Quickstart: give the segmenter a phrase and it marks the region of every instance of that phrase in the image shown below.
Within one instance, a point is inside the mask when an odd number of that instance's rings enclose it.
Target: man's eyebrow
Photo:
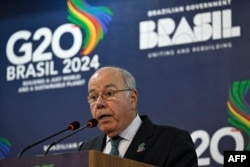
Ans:
[[[112,87],[116,88],[117,86],[115,84],[111,83],[106,85],[105,84],[104,89],[107,89]],[[91,93],[95,91],[95,89],[92,89],[88,90],[88,93]]]

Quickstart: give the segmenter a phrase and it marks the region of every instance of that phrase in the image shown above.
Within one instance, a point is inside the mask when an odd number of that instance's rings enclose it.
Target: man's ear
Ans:
[[[130,94],[131,103],[136,105],[137,103],[138,98],[138,94],[136,90],[132,90]]]

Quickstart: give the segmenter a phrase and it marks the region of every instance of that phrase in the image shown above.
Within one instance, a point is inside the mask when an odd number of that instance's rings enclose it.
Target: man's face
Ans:
[[[104,100],[100,95],[96,101],[90,104],[92,116],[98,120],[98,126],[101,131],[106,134],[110,137],[116,136],[130,124],[134,118],[136,114],[137,93],[134,91],[119,91],[121,92],[116,92],[114,98],[111,100]],[[98,71],[93,75],[89,81],[88,87],[89,95],[94,94],[98,95],[108,91],[112,91],[126,89],[128,88],[120,72],[115,69],[111,68],[103,68]]]

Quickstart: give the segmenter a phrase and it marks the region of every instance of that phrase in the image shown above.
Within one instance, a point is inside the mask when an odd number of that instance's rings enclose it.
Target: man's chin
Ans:
[[[105,134],[109,136],[112,136],[112,132],[113,134],[115,130],[111,125],[103,125],[99,126],[99,129]]]

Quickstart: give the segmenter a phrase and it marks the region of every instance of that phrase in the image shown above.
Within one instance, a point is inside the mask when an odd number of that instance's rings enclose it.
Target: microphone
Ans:
[[[45,141],[51,138],[64,132],[68,130],[74,131],[75,130],[79,128],[80,127],[80,123],[77,121],[73,121],[75,122],[70,123],[67,128],[64,129],[43,139],[30,145],[26,147],[18,154],[18,158],[20,158],[25,151]]]
[[[89,120],[86,125],[78,129],[77,131],[73,132],[70,134],[58,140],[57,140],[50,144],[46,151],[44,155],[47,155],[51,147],[62,141],[75,134],[84,129],[88,127],[89,128],[93,128],[97,126],[98,122],[96,119],[93,118]]]

